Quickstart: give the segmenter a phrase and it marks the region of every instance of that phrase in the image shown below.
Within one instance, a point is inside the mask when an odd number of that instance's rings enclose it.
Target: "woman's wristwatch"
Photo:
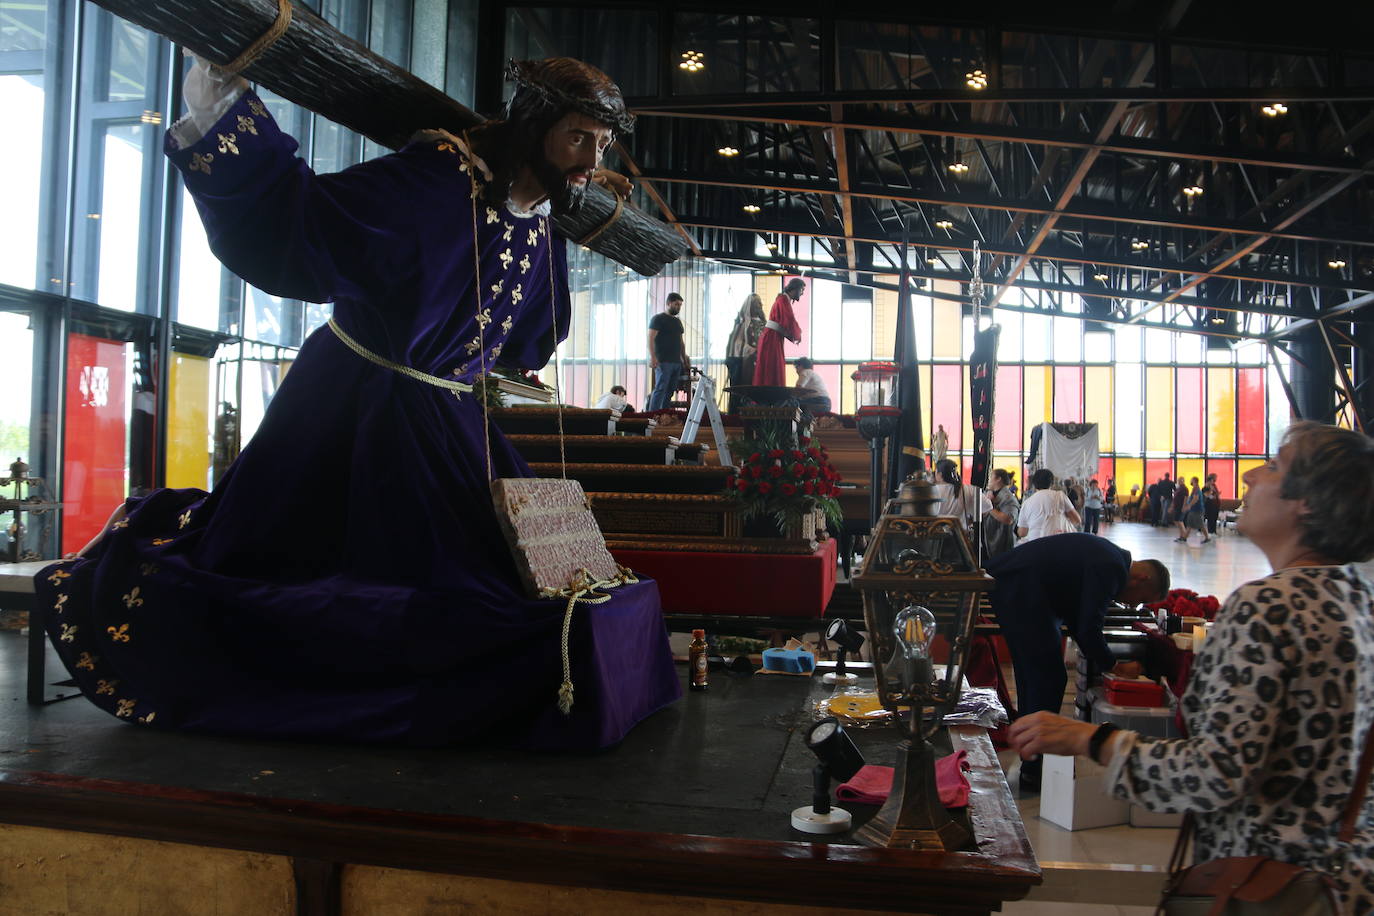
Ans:
[[[1099,762],[1099,756],[1103,746],[1110,736],[1120,729],[1113,723],[1103,723],[1097,727],[1089,741],[1088,750],[1088,756],[1095,762]]]

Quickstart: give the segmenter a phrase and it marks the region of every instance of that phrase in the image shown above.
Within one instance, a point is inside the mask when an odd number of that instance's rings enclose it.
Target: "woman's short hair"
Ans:
[[[812,369],[814,365],[813,361],[806,357],[799,357],[794,360],[795,369]]]
[[[1011,474],[1006,469],[998,468],[992,471],[992,475],[996,478],[1002,481],[1006,485],[1010,485],[1011,481]]]
[[[1042,490],[1051,488],[1055,482],[1055,477],[1052,471],[1047,468],[1041,468],[1034,473],[1032,477],[1032,483],[1035,490]]]
[[[1284,499],[1304,500],[1307,510],[1300,520],[1303,531],[1301,543],[1340,563],[1365,561],[1374,556],[1374,526],[1368,522],[1369,507],[1374,504],[1374,439],[1361,433],[1311,421],[1300,421],[1293,424],[1284,436],[1282,447],[1288,447],[1288,469],[1280,485],[1280,494]]]

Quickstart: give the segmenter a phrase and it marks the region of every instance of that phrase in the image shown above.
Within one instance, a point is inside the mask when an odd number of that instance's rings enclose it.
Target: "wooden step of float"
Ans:
[[[657,421],[651,417],[622,417],[614,421],[615,432],[624,435],[652,435],[657,426]]]
[[[567,477],[579,481],[587,493],[676,493],[721,495],[733,474],[733,469],[702,465],[651,465],[645,464],[568,462]],[[531,462],[530,466],[536,477],[562,477],[560,461],[555,461]]]
[[[494,408],[489,412],[492,420],[506,435],[557,435],[559,431],[559,408],[541,405]],[[606,409],[595,409],[565,407],[561,408],[563,432],[566,436],[583,435],[605,436],[615,431],[616,412]]]
[[[661,436],[642,436],[582,435],[572,436],[516,434],[507,437],[527,462],[553,462],[566,458],[567,462],[664,465],[676,462],[700,463],[702,452],[701,444],[681,445],[673,438]]]
[[[587,494],[587,501],[605,537],[676,538],[685,536],[737,540],[742,535],[738,501],[724,494],[598,492]]]

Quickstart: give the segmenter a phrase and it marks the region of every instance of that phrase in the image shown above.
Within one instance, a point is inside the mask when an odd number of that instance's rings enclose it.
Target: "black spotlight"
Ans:
[[[823,682],[827,684],[850,684],[857,681],[857,676],[846,671],[846,658],[849,653],[856,653],[865,641],[863,635],[851,629],[843,618],[835,618],[825,630],[825,638],[834,642],[839,647],[834,671],[823,675]]]
[[[791,814],[791,825],[802,832],[823,834],[843,832],[850,829],[852,822],[850,812],[830,805],[830,782],[833,777],[842,782],[852,778],[864,764],[863,756],[835,717],[827,717],[812,725],[805,738],[806,744],[820,761],[813,770],[813,805],[797,808]]]

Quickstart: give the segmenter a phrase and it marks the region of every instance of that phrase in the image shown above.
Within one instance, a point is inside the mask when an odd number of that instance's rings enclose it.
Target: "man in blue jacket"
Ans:
[[[1067,533],[1031,540],[988,562],[985,569],[997,580],[989,600],[1010,651],[1016,680],[1018,711],[1023,715],[1041,710],[1060,711],[1067,683],[1060,628],[1065,626],[1083,654],[1105,670],[1127,678],[1139,675],[1141,666],[1133,662],[1117,662],[1102,633],[1107,605],[1112,599],[1130,606],[1164,599],[1171,583],[1168,569],[1156,559],[1133,561],[1130,553],[1105,539],[1085,533]],[[1039,788],[1039,760],[1022,764],[1022,789]]]

